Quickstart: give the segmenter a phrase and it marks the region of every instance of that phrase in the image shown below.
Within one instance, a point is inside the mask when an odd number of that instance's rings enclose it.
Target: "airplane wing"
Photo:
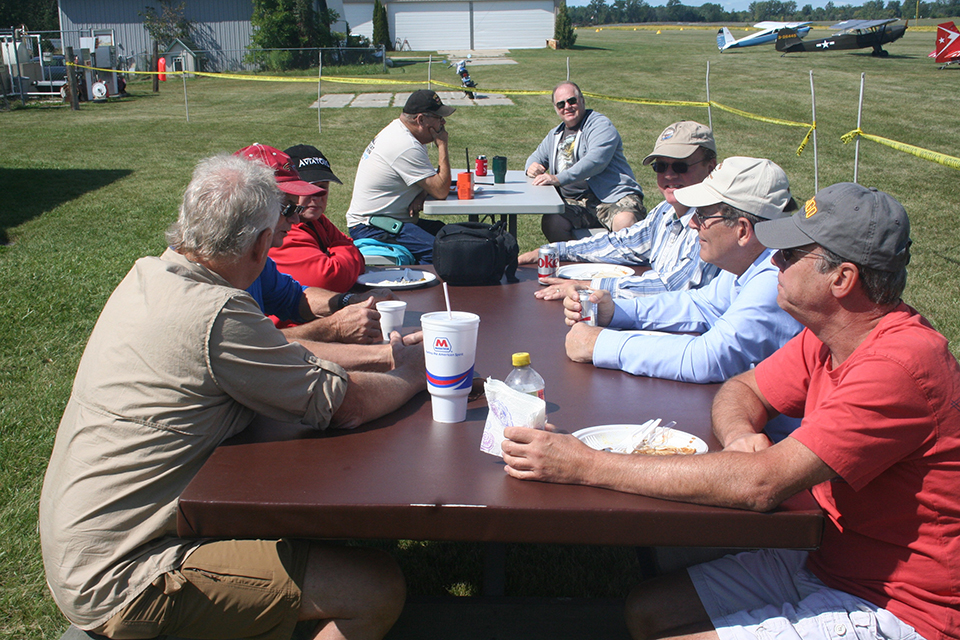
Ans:
[[[897,21],[896,17],[891,19],[865,20],[848,20],[840,22],[832,26],[831,29],[836,30],[838,34],[853,31],[863,31],[874,28]]]
[[[812,24],[811,22],[788,22],[764,21],[753,25],[755,28],[764,30],[768,29],[777,30],[785,28],[791,28],[796,29],[800,27]]]

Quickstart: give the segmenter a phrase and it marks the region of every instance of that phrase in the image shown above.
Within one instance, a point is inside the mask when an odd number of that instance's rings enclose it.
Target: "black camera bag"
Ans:
[[[519,247],[515,238],[505,230],[505,220],[492,225],[476,222],[471,222],[448,224],[441,228],[434,240],[433,263],[438,276],[451,285],[488,285],[499,284],[505,272],[508,282],[515,282]]]

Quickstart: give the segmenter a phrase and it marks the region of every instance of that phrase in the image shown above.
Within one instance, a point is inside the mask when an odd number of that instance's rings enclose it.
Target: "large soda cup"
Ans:
[[[431,395],[433,418],[435,422],[450,423],[465,421],[468,396],[472,388],[478,329],[480,319],[478,315],[466,312],[442,312],[423,313],[421,320],[428,391]]]

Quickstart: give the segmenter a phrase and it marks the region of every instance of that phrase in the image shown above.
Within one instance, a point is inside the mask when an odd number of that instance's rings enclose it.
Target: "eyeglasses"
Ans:
[[[286,218],[291,217],[295,215],[299,216],[305,209],[306,207],[297,204],[289,203],[281,207],[280,215]]]
[[[786,249],[779,249],[773,256],[775,262],[781,262],[783,271],[803,258],[810,256],[822,258],[822,254],[796,248],[790,248]]]
[[[705,227],[705,221],[713,219],[727,219],[727,216],[723,214],[720,214],[705,216],[704,217],[700,211],[696,211],[694,214],[694,218],[695,218],[699,227]]]
[[[683,174],[687,172],[691,166],[704,162],[705,158],[700,160],[692,162],[682,161],[675,161],[670,163],[659,160],[654,161],[651,165],[655,173],[663,173],[667,171],[672,167],[673,171],[678,174]]]
[[[580,99],[576,96],[572,96],[564,100],[556,101],[555,106],[557,110],[561,110],[567,105],[572,106],[576,106]]]

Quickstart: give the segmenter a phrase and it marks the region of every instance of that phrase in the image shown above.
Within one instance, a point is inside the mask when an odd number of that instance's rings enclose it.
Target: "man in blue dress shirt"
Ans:
[[[563,300],[568,324],[572,325],[566,339],[567,356],[577,362],[591,362],[598,367],[622,369],[632,374],[699,383],[721,382],[756,365],[798,333],[802,326],[777,305],[777,269],[771,262],[773,251],[764,247],[755,236],[754,225],[761,221],[786,217],[796,208],[784,170],[767,159],[732,157],[722,162],[702,183],[677,190],[674,196],[685,206],[697,208],[689,224],[698,231],[701,258],[723,271],[705,287],[694,290],[668,292],[648,298],[614,300],[607,291],[596,291],[590,298],[598,302],[597,327],[592,327],[580,322],[580,302],[574,295]]]

